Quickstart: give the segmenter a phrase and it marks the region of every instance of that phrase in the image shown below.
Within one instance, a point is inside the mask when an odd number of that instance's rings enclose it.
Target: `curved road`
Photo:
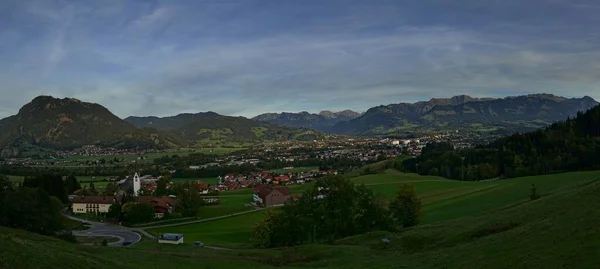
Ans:
[[[126,241],[131,242],[130,246],[140,241],[142,237],[137,233],[125,227],[114,225],[98,222],[88,220],[87,223],[89,223],[91,227],[87,230],[79,231],[73,231],[73,235],[78,236],[99,236],[114,237],[120,240],[116,242],[108,243],[109,246],[122,246],[122,243]],[[86,221],[86,220],[66,214],[63,214],[68,218],[79,221]]]

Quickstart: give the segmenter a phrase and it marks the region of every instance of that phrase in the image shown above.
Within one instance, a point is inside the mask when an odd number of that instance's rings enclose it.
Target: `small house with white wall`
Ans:
[[[165,233],[158,237],[158,243],[167,244],[182,244],[184,243],[184,239],[183,234],[179,234]]]

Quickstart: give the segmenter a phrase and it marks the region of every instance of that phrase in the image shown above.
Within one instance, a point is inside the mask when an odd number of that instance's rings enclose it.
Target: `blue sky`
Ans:
[[[0,117],[16,114],[21,106],[40,94],[75,98],[104,105],[120,117],[149,115],[166,116],[186,112],[214,111],[226,115],[254,116],[261,113],[354,109],[361,112],[375,105],[423,100],[460,94],[495,97],[541,92],[572,97],[589,96],[600,100],[600,3],[594,0],[514,0],[492,1],[470,0],[363,0],[250,0],[120,1],[106,0],[50,1],[2,0],[0,7]]]

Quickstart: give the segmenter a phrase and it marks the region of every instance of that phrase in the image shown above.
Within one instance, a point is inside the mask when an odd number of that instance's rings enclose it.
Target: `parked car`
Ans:
[[[127,241],[126,241],[121,244],[124,246],[126,246],[131,244],[131,242]]]

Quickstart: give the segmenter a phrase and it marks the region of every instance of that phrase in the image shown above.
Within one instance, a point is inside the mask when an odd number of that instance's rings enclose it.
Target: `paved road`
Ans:
[[[126,227],[87,220],[91,227],[87,230],[79,231],[73,231],[73,235],[78,236],[107,236],[112,237],[119,238],[119,241],[117,242],[108,243],[109,246],[122,246],[123,242],[127,241],[132,243],[131,245],[135,244],[141,240],[141,236],[137,233],[130,229]],[[81,221],[86,221],[80,218],[65,214],[66,217],[74,220]]]

